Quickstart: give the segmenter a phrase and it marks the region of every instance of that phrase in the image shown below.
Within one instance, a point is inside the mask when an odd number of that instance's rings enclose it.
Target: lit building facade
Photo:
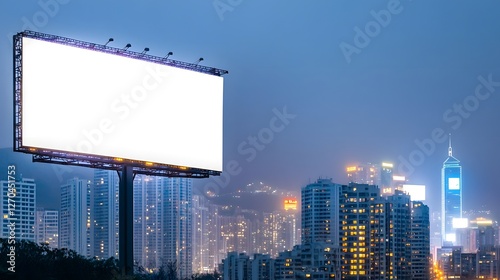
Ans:
[[[220,225],[220,236],[221,240],[220,244],[219,251],[225,254],[225,252],[234,252],[232,251],[241,252],[252,253],[256,251],[261,253],[264,249],[253,248],[263,244],[262,242],[256,234],[252,234],[253,230],[252,230],[255,226],[251,219],[247,217],[242,213],[238,211],[234,215],[230,216],[223,215],[219,217]]]
[[[328,243],[338,247],[339,241],[339,204],[341,185],[332,183],[331,179],[318,179],[316,183],[310,184],[302,188],[302,193],[301,204],[302,210],[301,225],[301,232],[302,244],[321,243]]]
[[[367,164],[360,164],[348,166],[346,167],[346,171],[349,183],[367,184],[374,185],[378,185],[380,180],[380,176],[379,172],[380,168],[377,164],[365,163]]]
[[[10,217],[15,218],[15,222],[16,226],[14,231],[16,239],[31,241],[35,242],[35,229],[36,207],[36,184],[34,179],[23,178],[15,181],[15,197],[8,197],[9,181],[0,181],[2,191],[0,195],[0,209],[2,209],[2,218],[0,221],[1,234],[2,238],[8,238],[10,233],[9,227]],[[9,199],[14,199],[15,209],[14,216],[9,215]]]
[[[193,226],[192,236],[193,235],[192,251],[193,261],[193,273],[208,273],[213,272],[226,254],[219,252],[219,247],[221,243],[220,232],[219,206],[210,203],[207,198],[201,195],[193,195],[193,218],[192,222]]]
[[[350,183],[349,185],[338,185],[327,179],[321,179],[302,188],[302,230],[304,237],[301,244],[295,246],[290,250],[279,251],[277,257],[260,255],[253,258],[260,260],[256,263],[242,251],[236,250],[228,256],[221,268],[224,273],[224,279],[265,279],[263,278],[251,278],[256,275],[265,275],[266,279],[413,279],[430,279],[430,233],[429,208],[421,202],[412,202],[409,194],[397,189],[392,195],[382,196],[379,187],[374,185]],[[274,214],[264,215],[265,227],[272,230],[276,220]],[[275,272],[270,274],[268,269],[260,266],[270,266]],[[258,266],[252,270],[247,268],[254,265]],[[336,228],[336,233],[332,233],[331,228]],[[336,242],[331,239],[338,238]],[[241,272],[236,273],[234,269]]]
[[[99,259],[107,259],[111,257],[118,258],[118,251],[119,229],[118,225],[119,205],[118,201],[119,179],[116,171],[94,169],[93,200],[92,214],[93,228],[93,255]]]
[[[133,210],[134,222],[134,261],[148,270],[157,270],[161,265],[165,266],[176,262],[179,278],[183,279],[192,275],[192,194],[192,180],[185,178],[172,178],[137,175],[134,181],[134,206]]]
[[[341,262],[342,274],[342,279],[383,279],[387,273],[386,268],[387,235],[386,218],[386,203],[380,196],[380,192],[378,187],[374,185],[349,183],[351,184],[342,186],[342,190],[340,202],[340,219],[341,229],[340,233],[341,241],[340,247],[342,256]]]
[[[421,202],[415,202],[412,203],[410,244],[411,248],[411,279],[418,280],[425,280],[430,279],[430,262],[431,264],[430,255],[430,216],[429,207]]]
[[[372,185],[352,183],[346,186],[342,186],[340,205],[340,242],[342,279],[429,279],[428,268],[430,254],[429,249],[429,220],[428,207],[420,202],[414,202],[413,209],[410,195],[396,189],[394,194],[386,197],[381,197],[379,187]],[[422,257],[413,264],[412,259],[417,256]]]
[[[448,152],[448,157],[443,164],[441,178],[442,176],[442,189],[441,196],[442,194],[441,209],[441,230],[442,244],[448,246],[456,243],[456,233],[453,227],[453,219],[462,218],[462,168],[459,161],[453,155],[451,144],[451,137]]]
[[[59,211],[55,210],[37,209],[36,214],[35,228],[36,240],[37,244],[47,244],[51,248],[58,248],[59,222]]]
[[[386,196],[392,195],[397,188],[398,190],[398,185],[396,181],[402,177],[394,174],[394,164],[390,162],[383,162],[379,164],[375,164],[369,163],[352,165],[346,167],[346,171],[348,179],[348,183],[366,184],[379,186],[381,195]]]
[[[59,244],[59,248],[65,248],[73,250],[83,256],[88,257],[92,256],[91,247],[91,182],[88,180],[73,178],[66,184],[61,186],[61,202],[60,221]]]
[[[411,279],[411,269],[410,269],[412,254],[411,248],[412,242],[411,235],[412,237],[411,200],[410,195],[407,194],[401,191],[396,190],[395,193],[387,198],[386,207],[386,241],[388,241],[386,245],[387,254],[389,257],[389,261],[387,264],[387,272],[389,276],[395,279]]]
[[[394,193],[393,178],[393,170],[394,166],[393,163],[386,162],[382,162],[380,169],[380,179],[379,186],[382,195],[388,194],[386,195],[392,194]]]

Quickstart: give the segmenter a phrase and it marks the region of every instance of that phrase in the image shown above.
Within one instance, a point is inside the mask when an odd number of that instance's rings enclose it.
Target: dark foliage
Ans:
[[[8,239],[0,239],[0,279],[38,279],[42,280],[65,279],[85,280],[92,279],[118,279],[118,265],[117,260],[112,258],[105,260],[88,259],[78,254],[74,251],[65,249],[52,249],[45,245],[39,245],[33,242],[16,240],[16,244],[8,244]],[[9,265],[9,260],[10,246],[15,246],[15,272],[8,271]]]
[[[212,274],[197,274],[185,279],[179,279],[177,276],[177,266],[176,262],[168,262],[164,268],[163,266],[155,273],[149,274],[139,267],[134,276],[120,276],[118,262],[115,258],[110,258],[106,260],[101,260],[86,258],[71,250],[65,249],[52,249],[46,245],[39,245],[33,242],[16,240],[16,244],[9,244],[7,239],[0,239],[0,279],[5,280],[15,279],[57,280],[61,279],[82,280],[96,279],[103,280],[213,280],[220,279],[220,275],[216,272]],[[11,246],[15,246],[15,272],[9,271],[10,249]]]

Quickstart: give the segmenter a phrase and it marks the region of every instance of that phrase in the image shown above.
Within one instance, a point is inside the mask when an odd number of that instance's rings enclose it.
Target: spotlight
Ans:
[[[205,60],[201,57],[194,63],[197,65],[202,61]]]
[[[147,48],[144,48],[143,52],[140,54],[144,54],[149,51],[149,48],[145,47]]]
[[[168,53],[164,58],[164,59],[168,59],[169,56],[173,55],[173,52],[168,52]]]
[[[123,49],[124,50],[126,50],[132,46],[129,42]]]
[[[113,38],[109,38],[107,42],[106,42],[104,46],[107,46],[109,43],[114,41],[114,39]]]

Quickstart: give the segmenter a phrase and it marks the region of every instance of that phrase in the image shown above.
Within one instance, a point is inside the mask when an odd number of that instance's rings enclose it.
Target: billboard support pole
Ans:
[[[119,266],[121,275],[133,275],[133,184],[134,176],[133,167],[128,165],[124,165],[120,174],[119,193]]]

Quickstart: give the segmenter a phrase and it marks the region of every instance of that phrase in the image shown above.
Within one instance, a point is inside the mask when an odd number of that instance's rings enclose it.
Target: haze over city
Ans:
[[[498,153],[499,128],[494,124],[498,117],[499,45],[498,2],[447,1],[438,3],[429,1],[396,1],[353,3],[344,1],[309,3],[302,1],[234,1],[233,6],[222,6],[216,1],[193,3],[156,1],[145,3],[106,3],[87,1],[59,1],[57,6],[33,2],[29,3],[9,2],[1,3],[1,68],[1,129],[0,148],[12,147],[12,35],[24,28],[103,44],[113,36],[112,46],[120,47],[130,43],[137,52],[148,46],[152,55],[163,56],[172,50],[175,59],[193,61],[204,56],[203,64],[230,70],[225,79],[224,102],[224,163],[236,160],[243,170],[236,176],[231,176],[228,190],[258,180],[285,189],[296,190],[319,177],[331,177],[335,182],[346,183],[345,167],[352,163],[392,161],[398,166],[416,150],[422,150],[415,142],[432,138],[433,129],[442,129],[445,135],[452,132],[455,155],[464,167],[464,208],[469,209],[481,207],[499,212],[494,196],[488,195],[497,191],[494,169]],[[447,142],[433,142],[422,159],[415,157],[412,169],[403,169],[412,183],[427,184],[431,210],[439,206],[440,168],[447,154]],[[273,110],[285,111],[294,116],[282,131],[273,133],[272,138],[257,149],[250,145],[249,137],[258,135],[276,114]],[[46,205],[57,204],[57,198],[52,195],[59,187],[56,183],[39,187],[39,201]],[[370,26],[382,9],[391,14],[378,29]],[[483,89],[484,98],[473,99],[477,86],[483,84],[485,80],[490,82]],[[213,179],[195,181],[196,187],[201,188]],[[41,164],[33,164],[30,168],[38,169]]]
[[[439,270],[452,271],[454,257],[491,257],[491,270],[500,275],[498,183],[495,170],[499,153],[500,130],[496,123],[500,118],[500,4],[496,1],[432,1],[392,0],[371,2],[279,0],[275,1],[247,0],[108,2],[72,0],[41,0],[28,3],[9,1],[0,4],[0,168],[4,172],[0,179],[4,190],[2,232],[5,239],[7,221],[15,212],[5,213],[5,198],[13,194],[11,170],[15,169],[18,182],[19,196],[29,197],[30,206],[21,208],[21,216],[30,216],[32,226],[9,230],[10,237],[18,233],[28,240],[41,240],[35,229],[41,223],[34,207],[43,207],[56,225],[52,234],[61,238],[54,245],[66,249],[78,243],[77,253],[103,260],[113,256],[121,259],[119,269],[122,274],[132,274],[136,260],[151,273],[166,263],[161,258],[178,261],[180,279],[195,272],[213,272],[221,267],[229,278],[230,262],[260,252],[263,259],[276,258],[272,266],[287,271],[288,266],[279,261],[312,248],[328,261],[331,278],[393,274],[402,279],[416,275],[441,277]],[[135,176],[135,188],[119,188],[117,172],[32,162],[32,155],[13,152],[14,111],[20,103],[24,109],[22,135],[25,151],[66,150],[66,146],[29,146],[40,138],[59,144],[71,139],[81,139],[73,152],[103,151],[116,164],[135,160],[141,169],[168,163],[182,173],[195,169],[222,174],[202,179],[176,179]],[[426,201],[417,202],[395,189],[403,183],[391,175],[404,176],[407,184],[426,185]],[[318,272],[317,267],[302,265],[300,258],[291,274]],[[166,65],[177,70],[164,89],[156,84],[169,75]],[[172,102],[171,95],[148,96],[152,88],[183,97]],[[63,64],[74,57],[60,55],[70,48],[81,68]],[[129,164],[120,174],[132,185],[132,168]],[[117,218],[124,201],[136,207]],[[141,104],[155,104],[163,114],[146,110]],[[69,198],[79,191],[81,207],[73,205]],[[71,126],[73,119],[99,126]],[[136,143],[147,143],[139,156],[134,152]],[[14,47],[13,36],[28,29],[39,33],[24,32]],[[132,190],[127,200],[117,199],[123,190]],[[138,97],[134,79],[146,88]],[[147,65],[155,65],[146,78],[141,77]],[[75,233],[68,229],[75,223],[84,229]],[[173,162],[156,161],[167,153]],[[432,253],[435,263],[440,269],[429,269]],[[223,85],[223,113],[219,110]],[[14,105],[13,95],[24,97]],[[115,94],[101,97],[99,90]],[[61,105],[69,100],[76,102],[73,106]],[[372,261],[380,271],[369,270]],[[53,72],[52,65],[66,65]],[[347,184],[352,181],[371,185]]]

